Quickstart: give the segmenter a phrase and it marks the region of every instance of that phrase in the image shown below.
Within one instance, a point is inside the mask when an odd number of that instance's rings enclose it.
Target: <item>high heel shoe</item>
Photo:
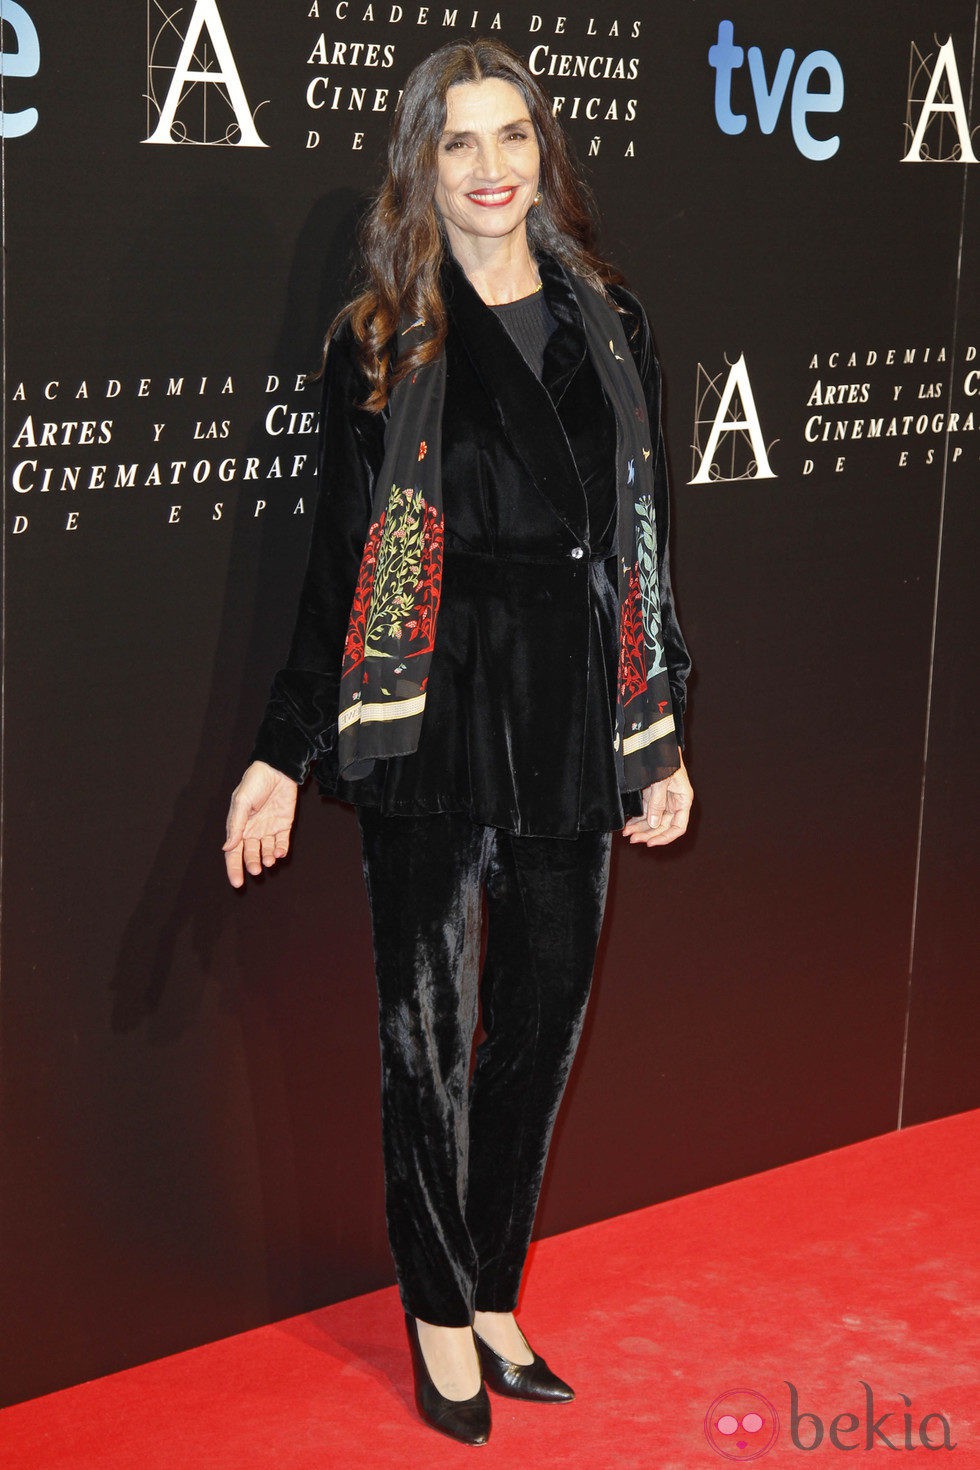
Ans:
[[[491,1409],[486,1387],[481,1378],[480,1387],[474,1395],[464,1400],[450,1399],[441,1394],[433,1382],[423,1355],[415,1317],[405,1311],[405,1319],[412,1359],[416,1407],[422,1419],[435,1429],[463,1443],[474,1445],[485,1444],[488,1440],[491,1427]]]
[[[494,1391],[507,1396],[544,1402],[565,1402],[575,1398],[574,1389],[550,1370],[544,1359],[535,1353],[518,1327],[522,1340],[534,1355],[531,1364],[517,1364],[496,1353],[474,1329],[474,1334],[484,1379]]]

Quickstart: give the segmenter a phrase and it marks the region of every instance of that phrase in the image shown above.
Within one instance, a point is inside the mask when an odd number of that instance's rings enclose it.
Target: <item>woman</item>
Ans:
[[[581,1032],[604,908],[613,830],[652,848],[684,833],[693,797],[680,749],[689,659],[674,611],[667,557],[667,474],[660,420],[660,374],[642,307],[593,249],[589,214],[550,105],[520,57],[497,41],[445,45],[411,72],[393,123],[387,176],[362,229],[366,287],[331,325],[325,362],[317,502],[311,548],[288,665],[277,674],[249,766],[231,800],[224,853],[233,887],[287,855],[298,788],[313,766],[320,790],[356,805],[371,914],[378,996],[387,1226],[412,1355],[417,1407],[428,1424],[466,1443],[485,1443],[491,1426],[487,1389],[555,1403],[574,1393],[529,1346],[513,1317],[554,1123]],[[487,955],[479,976],[482,899],[487,909]],[[485,1032],[468,1080],[479,1003]]]

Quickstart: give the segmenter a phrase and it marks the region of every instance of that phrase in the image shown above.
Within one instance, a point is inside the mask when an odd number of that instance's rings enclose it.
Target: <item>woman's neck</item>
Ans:
[[[487,305],[499,305],[521,299],[535,292],[540,283],[536,264],[524,230],[498,239],[466,235],[454,230],[450,242],[454,256],[473,286]]]

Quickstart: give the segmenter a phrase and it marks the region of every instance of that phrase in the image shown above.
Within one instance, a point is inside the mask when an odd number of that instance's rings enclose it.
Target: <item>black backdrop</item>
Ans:
[[[977,463],[980,455],[976,41],[974,0],[715,6],[704,3],[478,7],[216,0],[75,7],[4,3],[5,123],[3,1076],[3,1401],[30,1396],[391,1282],[381,1184],[375,997],[355,824],[350,810],[305,792],[291,860],[241,895],[226,887],[220,850],[225,811],[290,630],[312,513],[315,391],[297,388],[347,281],[353,225],[377,174],[398,85],[422,54],[449,39],[496,33],[530,57],[563,117],[601,208],[605,246],[647,303],[664,369],[679,611],[695,660],[687,752],[698,799],[692,833],[670,850],[618,849],[593,1005],[559,1129],[536,1230],[542,1236],[978,1103],[973,965]],[[743,64],[726,73],[726,26]]]

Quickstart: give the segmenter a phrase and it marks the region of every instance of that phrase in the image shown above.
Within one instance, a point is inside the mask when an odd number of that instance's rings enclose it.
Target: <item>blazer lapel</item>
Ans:
[[[558,325],[545,350],[543,378],[540,382],[501,322],[484,302],[454,258],[447,253],[442,272],[442,283],[451,325],[456,328],[496,410],[502,428],[536,487],[577,542],[585,539],[589,525],[586,496],[567,437],[555,407],[588,351],[579,306],[558,262],[543,253],[539,260],[543,288]]]
[[[578,301],[561,265],[554,257],[542,252],[538,259],[539,271],[550,310],[558,325],[546,347],[543,365],[542,381],[555,405],[559,403],[572,378],[581,366],[587,354],[587,342],[584,323]]]

